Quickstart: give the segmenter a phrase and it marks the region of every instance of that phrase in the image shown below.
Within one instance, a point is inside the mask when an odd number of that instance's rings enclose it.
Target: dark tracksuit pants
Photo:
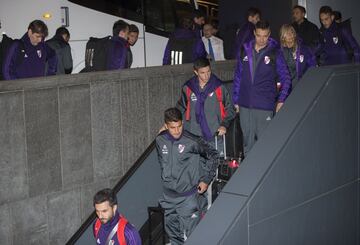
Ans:
[[[201,218],[204,214],[207,208],[207,200],[205,195],[199,195],[196,191],[194,194],[187,196],[180,196],[176,197],[164,194],[162,199],[160,201],[161,206],[165,211],[165,230],[168,235],[172,245],[179,245],[184,243],[186,237],[190,235],[200,221]]]
[[[240,123],[242,128],[244,141],[244,155],[246,156],[249,151],[250,151],[252,147],[259,138],[266,128],[271,121],[274,115],[273,111],[262,110],[256,109],[252,109],[241,107],[240,110]]]

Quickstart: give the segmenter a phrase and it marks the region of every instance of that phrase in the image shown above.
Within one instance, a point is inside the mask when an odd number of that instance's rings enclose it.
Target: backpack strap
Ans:
[[[117,237],[120,245],[126,245],[125,232],[125,228],[128,223],[128,221],[122,216],[120,216],[119,222],[118,224]]]
[[[215,91],[217,99],[219,103],[219,105],[221,116],[221,118],[223,121],[226,116],[226,113],[222,98],[222,89],[220,85],[219,87],[217,87]]]
[[[99,218],[97,218],[95,223],[93,233],[95,238],[97,238],[99,231],[101,227],[101,222]]]
[[[219,103],[220,110],[221,116],[221,118],[223,121],[226,116],[225,106],[224,106],[222,98],[222,90],[221,86],[220,86],[216,88],[215,92],[217,99]],[[186,110],[185,117],[186,121],[189,121],[190,119],[190,110],[191,100],[190,96],[192,91],[191,90],[187,85],[186,90],[186,98],[187,96]]]
[[[120,218],[118,222],[117,233],[117,237],[120,245],[126,245],[125,232],[125,228],[128,223],[127,219],[122,216],[120,216]],[[102,224],[101,223],[100,219],[97,218],[95,223],[93,232],[96,239],[98,238],[98,234]]]
[[[186,95],[187,99],[186,108],[185,120],[188,121],[190,120],[190,108],[191,100],[190,96],[192,91],[191,90],[187,85],[186,88]]]

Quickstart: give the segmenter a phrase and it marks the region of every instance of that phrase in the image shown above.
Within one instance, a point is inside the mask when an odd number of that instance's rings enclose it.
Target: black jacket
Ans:
[[[296,22],[292,23],[293,26],[295,30],[298,35],[302,40],[304,44],[312,49],[314,49],[318,46],[320,39],[320,33],[318,27],[313,23],[309,21],[305,18],[303,22],[299,25]]]

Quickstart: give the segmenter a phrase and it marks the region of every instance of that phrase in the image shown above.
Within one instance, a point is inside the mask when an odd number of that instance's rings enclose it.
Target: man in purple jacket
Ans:
[[[123,69],[126,68],[128,63],[127,58],[128,51],[127,46],[128,40],[127,42],[129,30],[129,24],[122,20],[119,20],[114,23],[113,28],[113,36],[111,40],[111,44],[112,44],[109,49],[107,70]]]
[[[360,49],[359,45],[348,29],[341,26],[337,24],[334,20],[333,12],[330,6],[322,6],[319,11],[319,15],[322,26],[320,30],[322,41],[319,51],[320,57],[320,65],[330,65],[352,63],[352,62],[359,63],[360,61]]]
[[[235,58],[243,45],[243,44],[250,41],[250,40],[254,39],[254,34],[255,26],[258,21],[260,21],[261,15],[261,11],[256,8],[252,7],[248,9],[247,14],[247,20],[246,22],[241,28],[238,32],[236,37],[235,52]]]
[[[48,29],[45,23],[40,20],[34,20],[28,25],[28,30],[20,40],[16,40],[11,46],[8,51],[3,64],[3,75],[5,80],[11,80],[15,79],[36,77],[48,75],[55,75],[57,66],[57,61],[55,52],[43,41],[48,34]],[[46,62],[48,62],[48,69],[46,74]]]
[[[164,54],[163,61],[163,65],[172,65],[188,63],[192,63],[196,60],[200,58],[206,58],[207,54],[202,40],[192,29],[194,23],[188,18],[183,18],[181,22],[181,28],[175,30],[175,31],[169,38]]]
[[[141,239],[139,234],[137,230],[123,217],[118,213],[117,208],[117,201],[115,193],[111,189],[107,188],[99,191],[95,195],[93,201],[97,217],[93,225],[93,231],[95,239],[97,244],[102,245],[108,244],[117,245],[141,245]]]
[[[256,24],[254,34],[256,39],[245,43],[237,56],[237,64],[234,77],[233,90],[233,100],[236,111],[240,111],[240,121],[244,136],[244,145],[245,157],[255,142],[261,135],[271,120],[276,106],[276,112],[280,109],[290,92],[291,88],[291,82],[289,72],[283,56],[278,44],[274,39],[270,38],[270,29],[268,21],[260,21]],[[278,77],[281,83],[281,88],[278,95],[276,88],[276,80]]]

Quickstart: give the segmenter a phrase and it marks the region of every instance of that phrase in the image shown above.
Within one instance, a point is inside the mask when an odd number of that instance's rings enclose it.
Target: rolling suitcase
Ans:
[[[240,161],[242,161],[244,157],[243,136],[243,134],[240,123],[240,116],[237,112],[235,117],[232,121],[227,129],[226,137],[226,146],[227,156],[229,156],[233,159],[237,159]]]
[[[164,209],[159,206],[155,207],[148,207],[148,213],[147,228],[144,229],[142,237],[142,244],[147,245],[164,245],[168,243],[169,241],[165,231],[164,214]]]
[[[233,127],[233,130],[229,130],[227,133],[228,136],[223,135],[223,157],[220,158],[216,176],[212,184],[211,189],[211,199],[213,203],[219,194],[234,173],[237,169],[243,157],[242,134],[233,135],[241,131],[240,124],[238,120],[234,119],[232,123],[229,128]],[[228,146],[229,142],[234,145],[231,145],[232,149],[231,153],[232,157],[228,155]],[[216,134],[215,139],[215,147],[218,151],[218,137]],[[237,123],[240,127],[236,130],[237,125]],[[241,137],[238,141],[236,137]],[[240,128],[240,131],[238,129]]]

